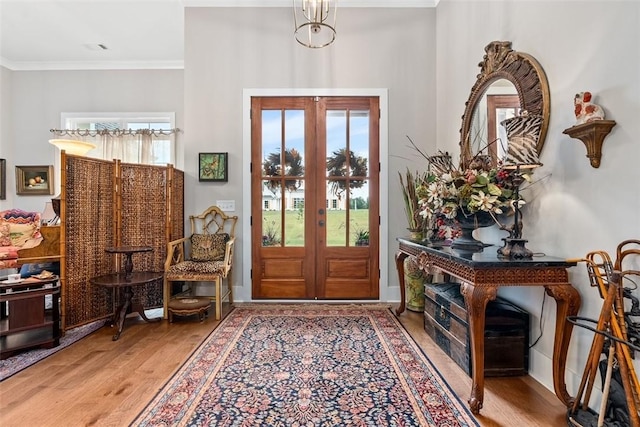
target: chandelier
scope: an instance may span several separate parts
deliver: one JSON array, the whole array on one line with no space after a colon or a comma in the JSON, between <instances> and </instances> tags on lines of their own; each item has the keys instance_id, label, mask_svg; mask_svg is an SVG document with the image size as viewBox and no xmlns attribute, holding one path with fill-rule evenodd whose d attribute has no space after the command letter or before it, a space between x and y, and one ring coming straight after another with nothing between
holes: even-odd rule
<instances>
[{"instance_id":1,"label":"chandelier","mask_svg":"<svg viewBox=\"0 0 640 427\"><path fill-rule=\"evenodd\" d=\"M293 0L294 15L295 37L298 42L304 46L311 48L321 48L330 45L335 39L336 33L335 29L336 15L336 0Z\"/></svg>"}]
</instances>

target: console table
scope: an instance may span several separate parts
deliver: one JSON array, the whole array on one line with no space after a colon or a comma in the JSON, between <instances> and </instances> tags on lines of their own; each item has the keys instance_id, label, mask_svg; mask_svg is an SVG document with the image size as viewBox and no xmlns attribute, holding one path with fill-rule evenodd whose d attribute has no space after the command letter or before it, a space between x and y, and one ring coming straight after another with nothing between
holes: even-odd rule
<instances>
[{"instance_id":1,"label":"console table","mask_svg":"<svg viewBox=\"0 0 640 427\"><path fill-rule=\"evenodd\" d=\"M456 250L446 247L404 238L398 238L399 248L395 259L400 283L401 301L395 315L400 315L405 309L404 259L414 255L421 270L440 270L446 275L460 279L462 292L468 312L472 363L472 384L471 395L468 402L473 413L477 415L482 407L484 395L484 343L485 311L487 302L496 298L498 288L504 286L543 286L548 294L556 300L556 324L553 357L553 379L555 393L562 402L569 407L573 401L566 388L565 377L566 358L573 325L566 320L567 316L575 316L580 308L581 300L579 293L568 281L568 268L577 264L560 258L545 256L514 260L498 257L495 248L490 247L476 253Z\"/></svg>"}]
</instances>

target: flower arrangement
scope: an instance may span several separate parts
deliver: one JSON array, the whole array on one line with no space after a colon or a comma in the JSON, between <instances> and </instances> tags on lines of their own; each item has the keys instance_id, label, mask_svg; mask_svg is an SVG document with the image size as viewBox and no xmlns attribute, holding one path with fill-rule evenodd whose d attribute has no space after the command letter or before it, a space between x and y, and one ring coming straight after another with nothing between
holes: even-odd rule
<instances>
[{"instance_id":1,"label":"flower arrangement","mask_svg":"<svg viewBox=\"0 0 640 427\"><path fill-rule=\"evenodd\" d=\"M411 139L407 136L412 148L428 161L429 165L428 171L423 174L417 172L413 175L408 169L406 175L406 185L400 173L407 218L411 227L421 228L427 233L427 237L442 240L455 238L461 236L460 220L475 219L478 215L489 218L491 222L501 225L496 216L514 208L515 199L520 207L525 203L516 190L523 179L530 181L529 175L506 168L500 163L493 168L490 156L479 153L472 159L464 169L454 166L448 153L440 152L436 155L428 155L421 151Z\"/></svg>"},{"instance_id":2,"label":"flower arrangement","mask_svg":"<svg viewBox=\"0 0 640 427\"><path fill-rule=\"evenodd\" d=\"M513 208L516 194L512 171L501 168L492 168L489 160L481 157L471 162L468 168L463 170L451 168L438 174L429 174L423 185L415 189L421 209L420 214L427 222L430 218L434 225L434 231L439 239L447 239L457 237L457 218L470 217L483 212L489 215L497 223L496 215L503 214L507 208ZM518 195L520 205L525 202Z\"/></svg>"}]
</instances>

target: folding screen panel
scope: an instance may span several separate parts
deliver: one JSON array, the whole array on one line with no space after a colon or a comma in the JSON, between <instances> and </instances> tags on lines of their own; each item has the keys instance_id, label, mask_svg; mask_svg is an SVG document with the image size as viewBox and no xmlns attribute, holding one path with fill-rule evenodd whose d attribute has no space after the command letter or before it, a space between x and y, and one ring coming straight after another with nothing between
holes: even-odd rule
<instances>
[{"instance_id":1,"label":"folding screen panel","mask_svg":"<svg viewBox=\"0 0 640 427\"><path fill-rule=\"evenodd\" d=\"M95 320L108 317L114 310L111 292L102 287L94 286L88 282L91 277L113 272L115 267L113 256L108 256L103 249L115 245L116 241L114 220L116 201L115 184L116 178L114 162L62 154L61 165L62 186L61 191L61 281L62 289L61 302L62 324L63 329L85 324Z\"/></svg>"},{"instance_id":2,"label":"folding screen panel","mask_svg":"<svg viewBox=\"0 0 640 427\"><path fill-rule=\"evenodd\" d=\"M165 167L122 163L118 161L106 161L62 154L61 228L62 254L61 264L63 328L66 329L111 316L117 306L110 290L89 284L90 277L121 271L125 265L121 255L116 255L105 252L106 248L116 246L151 246L153 251L133 255L134 271L163 271L167 241L183 236L184 227L183 200L184 174L169 165ZM162 281L135 289L145 308L162 307Z\"/></svg>"}]
</instances>

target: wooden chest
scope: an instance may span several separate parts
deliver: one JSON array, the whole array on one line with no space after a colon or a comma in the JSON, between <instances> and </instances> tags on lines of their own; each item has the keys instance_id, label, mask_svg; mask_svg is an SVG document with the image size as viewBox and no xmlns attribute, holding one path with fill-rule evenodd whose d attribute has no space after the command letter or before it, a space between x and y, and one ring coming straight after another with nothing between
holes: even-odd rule
<instances>
[{"instance_id":1,"label":"wooden chest","mask_svg":"<svg viewBox=\"0 0 640 427\"><path fill-rule=\"evenodd\" d=\"M485 333L485 376L511 376L526 375L528 371L529 317L528 313L504 299L499 297L489 303L486 310ZM467 313L459 283L437 283L425 285L424 327L429 336L469 375L471 375L471 354Z\"/></svg>"}]
</instances>

